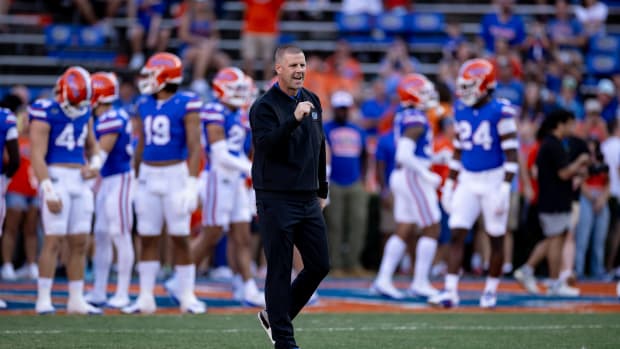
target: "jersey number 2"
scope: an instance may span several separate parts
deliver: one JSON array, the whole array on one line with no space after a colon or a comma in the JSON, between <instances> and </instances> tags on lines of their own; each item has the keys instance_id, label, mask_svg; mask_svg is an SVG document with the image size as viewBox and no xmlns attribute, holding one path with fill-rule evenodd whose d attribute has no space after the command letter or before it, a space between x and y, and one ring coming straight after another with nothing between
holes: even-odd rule
<instances>
[{"instance_id":1,"label":"jersey number 2","mask_svg":"<svg viewBox=\"0 0 620 349\"><path fill-rule=\"evenodd\" d=\"M83 127L81 133L78 138L76 143L74 132L74 128L73 124L69 123L64 128L56 139L54 143L57 146L66 148L70 151L74 150L76 146L80 147L84 146L88 131L88 128L86 124Z\"/></svg>"},{"instance_id":2,"label":"jersey number 2","mask_svg":"<svg viewBox=\"0 0 620 349\"><path fill-rule=\"evenodd\" d=\"M483 121L473 133L472 137L472 128L471 124L466 121L461 121L458 125L459 138L461 143L461 148L464 150L471 150L475 144L476 145L481 146L485 150L490 150L492 146L493 140L491 134L490 123L487 121Z\"/></svg>"}]
</instances>

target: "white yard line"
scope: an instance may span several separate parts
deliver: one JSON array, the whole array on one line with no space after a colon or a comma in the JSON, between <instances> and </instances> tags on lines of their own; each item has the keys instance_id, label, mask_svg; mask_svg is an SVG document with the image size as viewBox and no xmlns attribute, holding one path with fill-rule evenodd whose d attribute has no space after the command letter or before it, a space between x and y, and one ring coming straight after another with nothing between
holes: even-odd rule
<instances>
[{"instance_id":1,"label":"white yard line","mask_svg":"<svg viewBox=\"0 0 620 349\"><path fill-rule=\"evenodd\" d=\"M345 332L404 331L540 331L597 329L620 329L620 325L614 324L563 325L547 325L533 326L529 325L519 326L460 326L440 325L440 326L420 324L420 325L404 325L368 327L319 327L315 328L309 327L305 327L295 328L299 332ZM142 334L146 333L159 334L232 333L240 333L263 332L259 327L254 329L244 328L216 329L174 329L156 328L134 329L54 329L42 330L32 329L0 330L0 335L46 335L69 334L83 333L90 334Z\"/></svg>"}]
</instances>

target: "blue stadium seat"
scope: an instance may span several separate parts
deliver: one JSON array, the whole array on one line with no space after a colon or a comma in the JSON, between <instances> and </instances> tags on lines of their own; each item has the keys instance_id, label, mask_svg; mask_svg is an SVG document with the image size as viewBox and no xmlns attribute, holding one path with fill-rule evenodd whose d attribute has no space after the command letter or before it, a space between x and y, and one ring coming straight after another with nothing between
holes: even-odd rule
<instances>
[{"instance_id":1,"label":"blue stadium seat","mask_svg":"<svg viewBox=\"0 0 620 349\"><path fill-rule=\"evenodd\" d=\"M67 47L72 46L74 38L75 27L70 25L50 25L45 28L45 45L48 47Z\"/></svg>"},{"instance_id":2,"label":"blue stadium seat","mask_svg":"<svg viewBox=\"0 0 620 349\"><path fill-rule=\"evenodd\" d=\"M620 72L620 64L618 61L618 53L611 54L607 53L590 53L586 58L586 69L589 74L599 75L612 74Z\"/></svg>"},{"instance_id":3,"label":"blue stadium seat","mask_svg":"<svg viewBox=\"0 0 620 349\"><path fill-rule=\"evenodd\" d=\"M105 38L101 27L95 26L87 26L83 27L80 27L78 31L78 43L79 47L88 48L96 48L102 46L105 42Z\"/></svg>"},{"instance_id":4,"label":"blue stadium seat","mask_svg":"<svg viewBox=\"0 0 620 349\"><path fill-rule=\"evenodd\" d=\"M389 12L388 13L384 13L378 16L376 20L377 26L378 29L383 30L387 34L403 34L409 31L407 24L409 18L407 15Z\"/></svg>"},{"instance_id":5,"label":"blue stadium seat","mask_svg":"<svg viewBox=\"0 0 620 349\"><path fill-rule=\"evenodd\" d=\"M407 16L409 16L408 22L410 26L409 30L413 33L435 33L444 32L445 18L443 14L435 13L414 13Z\"/></svg>"},{"instance_id":6,"label":"blue stadium seat","mask_svg":"<svg viewBox=\"0 0 620 349\"><path fill-rule=\"evenodd\" d=\"M620 51L620 39L616 36L600 36L590 39L590 51L600 53L615 53Z\"/></svg>"},{"instance_id":7,"label":"blue stadium seat","mask_svg":"<svg viewBox=\"0 0 620 349\"><path fill-rule=\"evenodd\" d=\"M350 33L364 33L362 32L370 33L373 27L373 17L368 14L361 14L347 15L340 12L336 17L337 24L339 32Z\"/></svg>"}]
</instances>

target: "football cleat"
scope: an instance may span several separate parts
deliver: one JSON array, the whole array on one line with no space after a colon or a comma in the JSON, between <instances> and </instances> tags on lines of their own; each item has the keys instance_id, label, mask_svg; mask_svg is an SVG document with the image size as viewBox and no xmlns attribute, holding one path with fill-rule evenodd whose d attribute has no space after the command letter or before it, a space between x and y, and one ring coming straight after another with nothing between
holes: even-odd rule
<instances>
[{"instance_id":1,"label":"football cleat","mask_svg":"<svg viewBox=\"0 0 620 349\"><path fill-rule=\"evenodd\" d=\"M67 306L67 314L97 315L101 315L104 313L101 309L90 304L83 298L79 298L75 299L69 299Z\"/></svg>"},{"instance_id":2,"label":"football cleat","mask_svg":"<svg viewBox=\"0 0 620 349\"><path fill-rule=\"evenodd\" d=\"M435 296L439 294L439 290L435 289L430 283L425 284L427 285L413 285L409 288L407 290L407 295L411 297L424 297L429 298Z\"/></svg>"},{"instance_id":3,"label":"football cleat","mask_svg":"<svg viewBox=\"0 0 620 349\"><path fill-rule=\"evenodd\" d=\"M3 280L9 281L13 281L17 279L17 276L14 269L13 265L9 263L5 263L2 267L1 274Z\"/></svg>"},{"instance_id":4,"label":"football cleat","mask_svg":"<svg viewBox=\"0 0 620 349\"><path fill-rule=\"evenodd\" d=\"M176 305L180 305L180 303L179 299L176 295L177 283L176 274L174 275L164 283L164 288L174 304Z\"/></svg>"},{"instance_id":5,"label":"football cleat","mask_svg":"<svg viewBox=\"0 0 620 349\"><path fill-rule=\"evenodd\" d=\"M132 304L121 309L121 312L127 314L151 314L155 313L156 309L157 309L154 297L152 296L139 296L136 301Z\"/></svg>"},{"instance_id":6,"label":"football cleat","mask_svg":"<svg viewBox=\"0 0 620 349\"><path fill-rule=\"evenodd\" d=\"M192 293L186 299L181 301L180 309L182 313L199 314L203 314L207 312L207 307L205 303L200 300Z\"/></svg>"},{"instance_id":7,"label":"football cleat","mask_svg":"<svg viewBox=\"0 0 620 349\"><path fill-rule=\"evenodd\" d=\"M537 285L535 277L529 273L524 271L523 267L516 269L513 275L522 287L526 289L529 293L534 294L539 294L540 291Z\"/></svg>"},{"instance_id":8,"label":"football cleat","mask_svg":"<svg viewBox=\"0 0 620 349\"><path fill-rule=\"evenodd\" d=\"M391 282L382 282L378 280L371 285L370 292L374 294L378 294L391 299L399 300L404 298L403 293L398 290Z\"/></svg>"},{"instance_id":9,"label":"football cleat","mask_svg":"<svg viewBox=\"0 0 620 349\"><path fill-rule=\"evenodd\" d=\"M50 299L46 300L42 300L37 298L37 300L35 306L36 313L40 315L54 314L55 313L55 309Z\"/></svg>"},{"instance_id":10,"label":"football cleat","mask_svg":"<svg viewBox=\"0 0 620 349\"><path fill-rule=\"evenodd\" d=\"M547 296L572 297L577 297L580 295L580 291L578 288L572 287L568 285L564 282L560 282L554 284L547 289Z\"/></svg>"},{"instance_id":11,"label":"football cleat","mask_svg":"<svg viewBox=\"0 0 620 349\"><path fill-rule=\"evenodd\" d=\"M112 308L117 309L121 309L129 305L130 304L130 300L128 296L123 296L115 295L106 302L106 306Z\"/></svg>"},{"instance_id":12,"label":"football cleat","mask_svg":"<svg viewBox=\"0 0 620 349\"><path fill-rule=\"evenodd\" d=\"M107 300L105 295L102 296L96 295L96 293L92 291L90 292L89 292L84 296L84 300L88 303L96 307L101 307L105 305Z\"/></svg>"},{"instance_id":13,"label":"football cleat","mask_svg":"<svg viewBox=\"0 0 620 349\"><path fill-rule=\"evenodd\" d=\"M6 302L5 301L0 299L0 309L6 309L8 306Z\"/></svg>"},{"instance_id":14,"label":"football cleat","mask_svg":"<svg viewBox=\"0 0 620 349\"><path fill-rule=\"evenodd\" d=\"M428 299L428 303L434 306L440 307L447 308L457 307L459 303L459 298L458 294L454 291L447 291L443 290L438 294Z\"/></svg>"},{"instance_id":15,"label":"football cleat","mask_svg":"<svg viewBox=\"0 0 620 349\"><path fill-rule=\"evenodd\" d=\"M492 292L484 292L480 299L480 304L479 302L480 307L486 309L493 308L495 307L497 302L497 298L496 293Z\"/></svg>"},{"instance_id":16,"label":"football cleat","mask_svg":"<svg viewBox=\"0 0 620 349\"><path fill-rule=\"evenodd\" d=\"M257 291L256 292L252 292L248 294L245 294L243 298L243 303L245 306L256 307L263 307L263 309L266 305L264 292Z\"/></svg>"}]
</instances>

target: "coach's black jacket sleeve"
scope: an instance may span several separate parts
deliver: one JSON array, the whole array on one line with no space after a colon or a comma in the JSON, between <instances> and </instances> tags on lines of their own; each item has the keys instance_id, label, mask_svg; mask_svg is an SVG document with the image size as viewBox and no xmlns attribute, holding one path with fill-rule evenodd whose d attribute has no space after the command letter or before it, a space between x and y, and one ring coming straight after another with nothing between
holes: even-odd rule
<instances>
[{"instance_id":1,"label":"coach's black jacket sleeve","mask_svg":"<svg viewBox=\"0 0 620 349\"><path fill-rule=\"evenodd\" d=\"M267 152L272 152L278 147L285 145L294 129L300 124L292 114L282 123L280 123L276 114L271 108L271 106L266 104L259 104L255 113L255 117L251 117L252 129L252 136L254 140L254 144L255 148L259 148Z\"/></svg>"},{"instance_id":2,"label":"coach's black jacket sleeve","mask_svg":"<svg viewBox=\"0 0 620 349\"><path fill-rule=\"evenodd\" d=\"M318 176L319 184L319 188L317 194L317 196L321 198L326 199L328 194L328 184L326 176L326 155L325 138L321 143L321 147L319 155Z\"/></svg>"}]
</instances>

